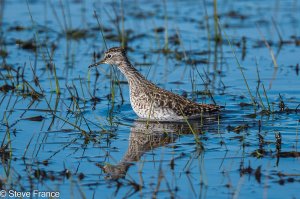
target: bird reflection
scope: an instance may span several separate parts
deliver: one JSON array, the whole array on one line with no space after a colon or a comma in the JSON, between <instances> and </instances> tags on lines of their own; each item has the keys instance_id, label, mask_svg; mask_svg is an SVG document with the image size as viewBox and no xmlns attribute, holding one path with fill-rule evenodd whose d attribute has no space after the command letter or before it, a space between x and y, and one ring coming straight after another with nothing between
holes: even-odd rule
<instances>
[{"instance_id":1,"label":"bird reflection","mask_svg":"<svg viewBox=\"0 0 300 199\"><path fill-rule=\"evenodd\" d=\"M130 130L129 143L128 149L126 153L120 162L116 165L106 164L105 166L101 166L101 169L107 174L106 179L112 179L125 178L127 171L134 162L139 161L142 155L146 152L154 149L158 147L164 146L169 144L175 142L179 135L186 134L190 134L194 133L199 134L208 127L208 123L216 122L216 120L211 120L205 121L205 125L203 125L204 121L188 121L173 123L175 122L153 122L136 120Z\"/></svg>"}]
</instances>

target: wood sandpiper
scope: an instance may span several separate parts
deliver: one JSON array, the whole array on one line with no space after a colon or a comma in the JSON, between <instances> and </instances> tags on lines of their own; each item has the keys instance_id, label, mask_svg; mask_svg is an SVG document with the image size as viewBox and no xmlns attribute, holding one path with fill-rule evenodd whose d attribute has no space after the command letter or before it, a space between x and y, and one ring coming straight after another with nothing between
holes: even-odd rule
<instances>
[{"instance_id":1,"label":"wood sandpiper","mask_svg":"<svg viewBox=\"0 0 300 199\"><path fill-rule=\"evenodd\" d=\"M164 89L160 88L154 84L149 81L136 70L132 65L126 56L126 52L123 48L119 47L114 47L106 51L103 59L96 63L89 66L89 68L103 64L116 65L119 69L125 76L128 81L129 85L130 99L131 105L134 111L140 118L154 120L161 120L170 121L188 119L192 119L199 118L205 115L216 113L220 111L220 107L215 105L209 104L199 104Z\"/></svg>"}]
</instances>

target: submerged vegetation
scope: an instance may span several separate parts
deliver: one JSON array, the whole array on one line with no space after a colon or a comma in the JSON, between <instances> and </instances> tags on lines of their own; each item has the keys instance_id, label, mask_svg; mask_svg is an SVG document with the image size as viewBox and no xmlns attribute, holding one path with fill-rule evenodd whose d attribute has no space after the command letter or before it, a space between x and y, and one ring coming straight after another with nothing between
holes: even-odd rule
<instances>
[{"instance_id":1,"label":"submerged vegetation","mask_svg":"<svg viewBox=\"0 0 300 199\"><path fill-rule=\"evenodd\" d=\"M187 1L161 1L131 3L123 1L21 1L0 1L0 92L1 144L0 149L1 165L0 190L32 191L59 191L62 198L136 197L207 198L213 197L224 198L251 197L297 197L300 178L298 163L300 155L298 144L299 138L300 107L299 52L300 39L298 31L299 20L297 16L300 6L296 1L262 1L258 4L250 1L201 1L191 3ZM137 69L150 80L160 86L200 103L212 103L225 107L220 117L178 122L139 121L130 106L127 82L118 70L109 66L101 66L93 70L88 69L89 65L99 60L106 49L113 46L121 46L126 48Z\"/></svg>"}]
</instances>

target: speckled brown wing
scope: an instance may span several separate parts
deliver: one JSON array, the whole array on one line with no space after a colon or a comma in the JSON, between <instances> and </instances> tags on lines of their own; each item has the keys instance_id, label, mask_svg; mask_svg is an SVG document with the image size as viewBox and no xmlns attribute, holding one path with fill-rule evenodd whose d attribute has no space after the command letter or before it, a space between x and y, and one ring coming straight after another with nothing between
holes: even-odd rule
<instances>
[{"instance_id":1,"label":"speckled brown wing","mask_svg":"<svg viewBox=\"0 0 300 199\"><path fill-rule=\"evenodd\" d=\"M209 104L199 104L185 98L181 96L160 88L154 85L153 84L153 89L149 89L147 92L150 97L154 101L156 106L159 107L163 107L171 109L179 116L187 116L200 115L198 114L217 112L221 109L219 108L221 107Z\"/></svg>"},{"instance_id":2,"label":"speckled brown wing","mask_svg":"<svg viewBox=\"0 0 300 199\"><path fill-rule=\"evenodd\" d=\"M191 102L191 103L186 104L183 106L182 107L182 111L178 112L178 114L185 116L192 116L197 115L210 113L219 112L220 108L218 106L207 104L199 104Z\"/></svg>"}]
</instances>

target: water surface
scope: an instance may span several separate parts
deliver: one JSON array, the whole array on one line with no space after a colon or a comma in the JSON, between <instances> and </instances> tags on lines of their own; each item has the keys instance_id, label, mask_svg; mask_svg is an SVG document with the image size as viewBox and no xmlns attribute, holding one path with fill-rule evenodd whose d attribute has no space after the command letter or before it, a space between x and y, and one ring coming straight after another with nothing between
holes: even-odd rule
<instances>
[{"instance_id":1,"label":"water surface","mask_svg":"<svg viewBox=\"0 0 300 199\"><path fill-rule=\"evenodd\" d=\"M1 2L1 41L0 100L1 118L0 137L2 141L1 150L1 189L23 191L59 191L62 198L148 198L152 197L165 198L297 198L300 179L298 143L300 91L299 66L299 1L217 1L217 14L220 20L219 25L214 18L214 3L206 1L119 1L16 1ZM124 44L128 47L128 55L134 66L151 81L162 87L201 103L216 103L226 108L219 117L209 120L197 120L190 123L147 123L139 121L130 105L127 81L118 70L105 65L97 69L87 70L89 65L100 59L106 47L119 46Z\"/></svg>"}]
</instances>

